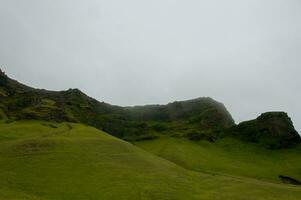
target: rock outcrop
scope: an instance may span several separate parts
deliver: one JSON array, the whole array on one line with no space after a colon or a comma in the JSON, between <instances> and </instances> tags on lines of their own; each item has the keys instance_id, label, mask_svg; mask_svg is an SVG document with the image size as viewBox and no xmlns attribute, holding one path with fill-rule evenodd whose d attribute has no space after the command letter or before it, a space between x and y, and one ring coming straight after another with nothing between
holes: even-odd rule
<instances>
[{"instance_id":1,"label":"rock outcrop","mask_svg":"<svg viewBox=\"0 0 301 200\"><path fill-rule=\"evenodd\" d=\"M301 139L299 134L295 129L291 120L287 113L283 112L268 112L262 114L254 120L243 122L234 127L229 130L231 134L233 134L239 138L246 141L260 143L265 145L271 149L276 149L285 148L301 143Z\"/></svg>"}]
</instances>

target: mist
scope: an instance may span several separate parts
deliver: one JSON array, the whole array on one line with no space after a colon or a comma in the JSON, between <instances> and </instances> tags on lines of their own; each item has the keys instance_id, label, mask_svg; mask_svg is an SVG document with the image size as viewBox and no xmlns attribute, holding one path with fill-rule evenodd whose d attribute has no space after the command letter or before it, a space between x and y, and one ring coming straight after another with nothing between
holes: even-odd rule
<instances>
[{"instance_id":1,"label":"mist","mask_svg":"<svg viewBox=\"0 0 301 200\"><path fill-rule=\"evenodd\" d=\"M100 101L126 106L130 105L159 104L205 96L209 96L224 103L237 122L254 118L265 111L285 111L290 115L296 128L301 131L300 77L301 71L301 2L297 0L210 0L205 1L193 0L155 0L151 1L137 0L124 1L120 0L28 0L24 1L10 0L0 0L0 67L11 77L30 86L54 90L64 90L70 88L77 88Z\"/></svg>"}]
</instances>

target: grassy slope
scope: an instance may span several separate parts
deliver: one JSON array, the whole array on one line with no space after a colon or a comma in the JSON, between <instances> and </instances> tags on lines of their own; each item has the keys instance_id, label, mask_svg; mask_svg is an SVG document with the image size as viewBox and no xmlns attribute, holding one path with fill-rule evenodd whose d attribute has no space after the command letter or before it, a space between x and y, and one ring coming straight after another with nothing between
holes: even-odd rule
<instances>
[{"instance_id":1,"label":"grassy slope","mask_svg":"<svg viewBox=\"0 0 301 200\"><path fill-rule=\"evenodd\" d=\"M288 185L270 183L248 179L206 174L190 171L180 167L168 161L148 153L128 143L115 138L93 128L78 124L52 124L50 127L48 122L28 121L26 122L16 122L8 124L0 124L0 199L40 199L44 200L79 199L96 199L113 200L128 199L132 200L139 199L190 199L245 199L301 199L301 188Z\"/></svg>"},{"instance_id":2,"label":"grassy slope","mask_svg":"<svg viewBox=\"0 0 301 200\"><path fill-rule=\"evenodd\" d=\"M182 138L160 137L162 138L152 141L143 141L135 143L140 147L154 154L178 164L188 169L203 172L207 172L215 174L223 174L248 177L274 182L280 182L278 176L283 175L290 176L301 180L301 146L292 149L274 150L269 150L260 146L253 144L241 142L241 141L229 138L218 140L214 143L204 142L206 141L194 142Z\"/></svg>"}]
</instances>

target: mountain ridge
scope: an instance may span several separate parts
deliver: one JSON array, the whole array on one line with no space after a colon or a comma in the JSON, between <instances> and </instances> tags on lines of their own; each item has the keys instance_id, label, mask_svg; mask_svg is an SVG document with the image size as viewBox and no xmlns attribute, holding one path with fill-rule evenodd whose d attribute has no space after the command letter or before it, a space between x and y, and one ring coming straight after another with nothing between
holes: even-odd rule
<instances>
[{"instance_id":1,"label":"mountain ridge","mask_svg":"<svg viewBox=\"0 0 301 200\"><path fill-rule=\"evenodd\" d=\"M181 101L176 101L163 105L158 104L141 106L129 106L123 107L101 102L87 95L78 89L70 89L62 91L51 91L29 87L15 80L11 79L0 69L0 117L1 114L10 120L15 120L30 119L63 122L80 122L97 128L105 131L114 136L130 141L155 139L163 134L170 134L171 131L174 137L187 137L193 140L205 139L213 142L220 137L225 137L229 136L236 137L249 142L259 141L269 143L269 140L274 141L267 145L269 148L286 148L292 145L301 143L300 137L294 128L290 118L283 112L277 122L284 124L281 129L281 134L271 134L271 130L279 130L277 123L270 123L277 113L265 113L261 115L272 118L262 123L268 125L264 130L269 130L269 134L261 130L258 123L244 123L236 124L227 108L221 103L209 97L201 97L189 100ZM244 124L247 124L248 130L243 129Z\"/></svg>"}]
</instances>

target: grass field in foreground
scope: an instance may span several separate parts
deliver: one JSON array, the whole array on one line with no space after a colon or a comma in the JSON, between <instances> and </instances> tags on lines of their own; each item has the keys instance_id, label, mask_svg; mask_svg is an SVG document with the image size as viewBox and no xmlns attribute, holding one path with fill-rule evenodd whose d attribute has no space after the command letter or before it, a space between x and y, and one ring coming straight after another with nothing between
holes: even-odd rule
<instances>
[{"instance_id":1,"label":"grass field in foreground","mask_svg":"<svg viewBox=\"0 0 301 200\"><path fill-rule=\"evenodd\" d=\"M137 142L136 145L147 151L177 164L187 169L215 174L224 174L232 176L241 176L259 179L273 182L280 183L279 175L283 175L295 178L301 180L301 147L299 146L290 149L270 150L258 145L244 142L230 138L221 139L213 143L205 141L195 142L183 138L161 137L162 138L152 141L145 141Z\"/></svg>"},{"instance_id":2,"label":"grass field in foreground","mask_svg":"<svg viewBox=\"0 0 301 200\"><path fill-rule=\"evenodd\" d=\"M301 187L272 183L245 178L232 177L195 172L183 168L169 161L146 152L128 143L110 136L103 132L84 125L63 123L59 124L36 121L22 121L24 122L0 123L0 200L38 200L82 200L87 199L96 200L142 200L146 199L165 200L223 199L260 200L279 199L296 200L301 198Z\"/></svg>"}]
</instances>

